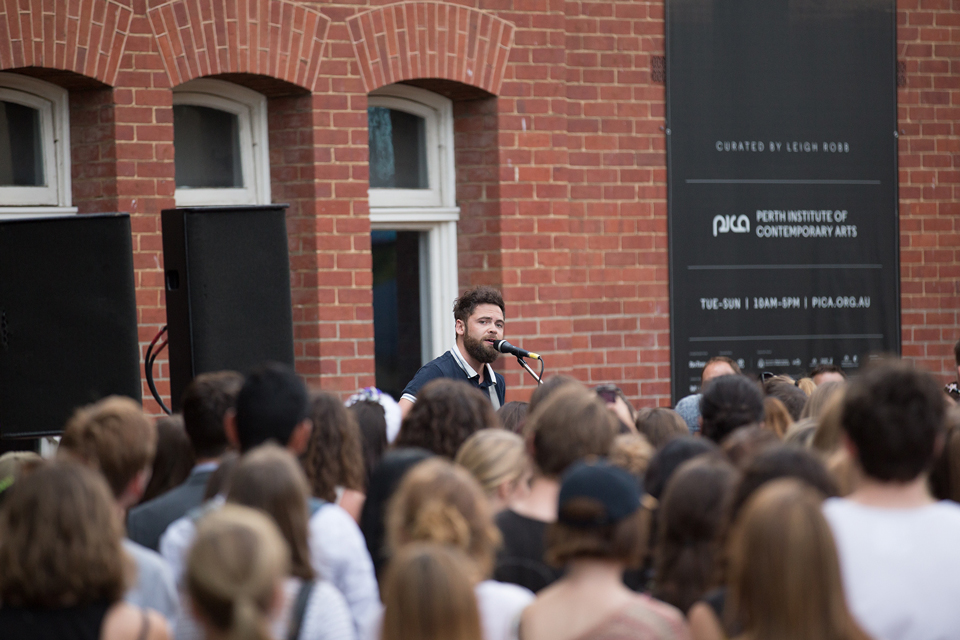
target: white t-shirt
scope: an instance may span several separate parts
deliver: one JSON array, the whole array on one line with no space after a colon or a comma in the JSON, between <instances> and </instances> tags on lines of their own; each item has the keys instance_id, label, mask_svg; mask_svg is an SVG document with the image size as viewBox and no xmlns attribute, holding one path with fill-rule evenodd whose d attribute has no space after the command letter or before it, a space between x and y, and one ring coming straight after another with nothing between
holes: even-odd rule
<instances>
[{"instance_id":1,"label":"white t-shirt","mask_svg":"<svg viewBox=\"0 0 960 640\"><path fill-rule=\"evenodd\" d=\"M901 509L868 507L846 499L832 498L824 502L823 510L836 539L847 602L854 616L868 634L878 640L960 640L960 505L944 501L919 508Z\"/></svg>"}]
</instances>

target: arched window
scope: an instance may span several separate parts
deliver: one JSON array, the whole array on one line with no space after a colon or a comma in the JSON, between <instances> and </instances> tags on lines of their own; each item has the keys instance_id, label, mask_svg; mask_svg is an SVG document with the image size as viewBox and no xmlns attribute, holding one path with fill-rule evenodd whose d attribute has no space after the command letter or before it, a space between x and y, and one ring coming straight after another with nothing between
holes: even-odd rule
<instances>
[{"instance_id":1,"label":"arched window","mask_svg":"<svg viewBox=\"0 0 960 640\"><path fill-rule=\"evenodd\" d=\"M75 212L71 205L68 92L60 87L37 79L10 73L0 73L0 214L26 214Z\"/></svg>"},{"instance_id":2,"label":"arched window","mask_svg":"<svg viewBox=\"0 0 960 640\"><path fill-rule=\"evenodd\" d=\"M399 393L419 366L448 350L455 340L451 310L452 301L458 296L457 229L459 209L456 205L452 101L435 93L406 85L391 85L371 93L368 98L369 195L374 273L374 321L377 376L377 386L399 397Z\"/></svg>"},{"instance_id":3,"label":"arched window","mask_svg":"<svg viewBox=\"0 0 960 640\"><path fill-rule=\"evenodd\" d=\"M197 79L176 87L173 94L176 204L182 206L245 204L270 204L269 157L267 135L267 103L264 95L232 83L209 79Z\"/></svg>"}]
</instances>

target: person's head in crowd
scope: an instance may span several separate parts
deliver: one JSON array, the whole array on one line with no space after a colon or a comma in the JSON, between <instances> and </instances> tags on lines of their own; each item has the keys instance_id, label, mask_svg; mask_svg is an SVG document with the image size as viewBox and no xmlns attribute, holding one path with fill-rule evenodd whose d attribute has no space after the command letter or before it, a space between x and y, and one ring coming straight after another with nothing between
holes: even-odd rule
<instances>
[{"instance_id":1,"label":"person's head in crowd","mask_svg":"<svg viewBox=\"0 0 960 640\"><path fill-rule=\"evenodd\" d=\"M575 463L563 476L557 506L557 521L548 526L545 557L551 565L564 567L575 561L620 563L625 567L634 568L638 566L646 547L645 533L640 520L640 490L636 479L628 473L603 461Z\"/></svg>"},{"instance_id":2,"label":"person's head in crowd","mask_svg":"<svg viewBox=\"0 0 960 640\"><path fill-rule=\"evenodd\" d=\"M689 435L689 430L685 421L676 411L663 407L649 408L640 409L636 416L636 429L655 449L659 449L668 442L676 438Z\"/></svg>"},{"instance_id":3,"label":"person's head in crowd","mask_svg":"<svg viewBox=\"0 0 960 640\"><path fill-rule=\"evenodd\" d=\"M809 377L802 377L795 382L796 386L800 389L809 397L811 396L816 389L818 385Z\"/></svg>"},{"instance_id":4,"label":"person's head in crowd","mask_svg":"<svg viewBox=\"0 0 960 640\"><path fill-rule=\"evenodd\" d=\"M118 504L125 509L135 506L142 496L149 480L150 470L156 450L157 432L154 423L143 412L141 406L130 398L111 396L91 405L78 409L67 422L60 443L59 454L68 456L85 464L103 474Z\"/></svg>"},{"instance_id":5,"label":"person's head in crowd","mask_svg":"<svg viewBox=\"0 0 960 640\"><path fill-rule=\"evenodd\" d=\"M820 459L811 451L794 446L780 445L768 449L757 454L743 468L743 473L730 504L730 518L731 522L737 517L744 504L759 488L767 483L780 478L793 478L804 482L817 490L826 497L834 497L838 493L836 482Z\"/></svg>"},{"instance_id":6,"label":"person's head in crowd","mask_svg":"<svg viewBox=\"0 0 960 640\"><path fill-rule=\"evenodd\" d=\"M960 407L954 406L947 411L944 444L935 461L930 476L931 493L939 500L950 500L960 503Z\"/></svg>"},{"instance_id":7,"label":"person's head in crowd","mask_svg":"<svg viewBox=\"0 0 960 640\"><path fill-rule=\"evenodd\" d=\"M827 381L817 387L809 398L801 414L801 418L811 417L819 419L837 395L842 395L846 385L845 381Z\"/></svg>"},{"instance_id":8,"label":"person's head in crowd","mask_svg":"<svg viewBox=\"0 0 960 640\"><path fill-rule=\"evenodd\" d=\"M452 460L465 440L476 431L486 428L500 428L500 423L488 398L481 392L462 381L444 378L439 378L430 382L418 393L416 402L404 419L398 436L394 444L398 447L420 447Z\"/></svg>"},{"instance_id":9,"label":"person's head in crowd","mask_svg":"<svg viewBox=\"0 0 960 640\"><path fill-rule=\"evenodd\" d=\"M228 439L244 453L268 441L274 441L299 455L306 450L311 429L308 392L305 383L289 366L277 363L268 363L253 370L246 378L237 396L235 410L227 410L225 424Z\"/></svg>"},{"instance_id":10,"label":"person's head in crowd","mask_svg":"<svg viewBox=\"0 0 960 640\"><path fill-rule=\"evenodd\" d=\"M548 478L558 479L571 464L588 456L606 456L619 430L619 421L606 407L605 403L594 393L579 385L565 385L562 393L553 394L529 416L525 429L527 446L539 475Z\"/></svg>"},{"instance_id":11,"label":"person's head in crowd","mask_svg":"<svg viewBox=\"0 0 960 640\"><path fill-rule=\"evenodd\" d=\"M430 544L412 544L403 548L391 562L382 589L384 610L380 640L479 640L483 638L470 561L457 549L442 545Z\"/></svg>"},{"instance_id":12,"label":"person's head in crowd","mask_svg":"<svg viewBox=\"0 0 960 640\"><path fill-rule=\"evenodd\" d=\"M240 459L240 455L235 451L226 451L219 459L219 463L216 469L212 471L207 480L205 487L203 499L204 502L218 495L225 496L229 489L231 476Z\"/></svg>"},{"instance_id":13,"label":"person's head in crowd","mask_svg":"<svg viewBox=\"0 0 960 640\"><path fill-rule=\"evenodd\" d=\"M31 451L11 451L0 455L0 505L1 507L6 494L14 485L24 471L29 469L34 465L41 462L42 458L36 453Z\"/></svg>"},{"instance_id":14,"label":"person's head in crowd","mask_svg":"<svg viewBox=\"0 0 960 640\"><path fill-rule=\"evenodd\" d=\"M313 425L304 461L304 466L313 495L329 502L337 502L337 487L363 492L364 485L363 451L360 430L352 414L336 396L327 392L315 391L311 393L310 415Z\"/></svg>"},{"instance_id":15,"label":"person's head in crowd","mask_svg":"<svg viewBox=\"0 0 960 640\"><path fill-rule=\"evenodd\" d=\"M386 537L385 523L388 505L403 477L408 471L421 462L433 456L431 452L418 448L401 448L387 451L372 474L361 513L360 526L378 578L379 579L389 556L385 541Z\"/></svg>"},{"instance_id":16,"label":"person's head in crowd","mask_svg":"<svg viewBox=\"0 0 960 640\"><path fill-rule=\"evenodd\" d=\"M497 410L497 415L504 429L518 435L523 433L523 429L528 412L529 404L526 402L512 401L505 404Z\"/></svg>"},{"instance_id":17,"label":"person's head in crowd","mask_svg":"<svg viewBox=\"0 0 960 640\"><path fill-rule=\"evenodd\" d=\"M637 433L619 434L614 440L607 459L611 464L627 471L633 475L641 484L652 459L656 451L644 435Z\"/></svg>"},{"instance_id":18,"label":"person's head in crowd","mask_svg":"<svg viewBox=\"0 0 960 640\"><path fill-rule=\"evenodd\" d=\"M792 417L783 402L775 397L769 395L764 398L764 428L770 431L780 439L782 439L794 421Z\"/></svg>"},{"instance_id":19,"label":"person's head in crowd","mask_svg":"<svg viewBox=\"0 0 960 640\"><path fill-rule=\"evenodd\" d=\"M621 433L631 432L635 430L637 411L626 397L624 393L620 387L614 384L604 384L596 386L594 390L601 399L603 399L607 406L617 417L623 425L620 430Z\"/></svg>"},{"instance_id":20,"label":"person's head in crowd","mask_svg":"<svg viewBox=\"0 0 960 640\"><path fill-rule=\"evenodd\" d=\"M701 377L701 387L707 384L709 381L722 376L733 375L740 375L742 372L736 361L726 356L717 356L709 359L702 370Z\"/></svg>"},{"instance_id":21,"label":"person's head in crowd","mask_svg":"<svg viewBox=\"0 0 960 640\"><path fill-rule=\"evenodd\" d=\"M721 441L734 430L742 426L762 423L764 418L763 395L755 384L742 375L726 375L714 379L704 387L700 403L701 423L701 431L703 436L717 443Z\"/></svg>"},{"instance_id":22,"label":"person's head in crowd","mask_svg":"<svg viewBox=\"0 0 960 640\"><path fill-rule=\"evenodd\" d=\"M182 395L181 406L184 428L193 448L198 461L211 461L220 457L227 449L229 445L225 429L225 418L228 412L235 409L237 397L244 383L243 375L233 371L220 371L198 374L187 386Z\"/></svg>"},{"instance_id":23,"label":"person's head in crowd","mask_svg":"<svg viewBox=\"0 0 960 640\"><path fill-rule=\"evenodd\" d=\"M735 468L721 456L711 455L688 461L679 468L668 483L660 504L658 519L658 536L654 553L656 574L653 596L671 604L685 612L713 586L716 575L715 566L719 551L716 541L726 513L726 509L739 476Z\"/></svg>"},{"instance_id":24,"label":"person's head in crowd","mask_svg":"<svg viewBox=\"0 0 960 640\"><path fill-rule=\"evenodd\" d=\"M808 395L793 383L788 383L777 381L777 379L771 379L764 383L763 387L766 397L772 397L781 401L784 405L793 421L799 420L804 407L808 400Z\"/></svg>"},{"instance_id":25,"label":"person's head in crowd","mask_svg":"<svg viewBox=\"0 0 960 640\"><path fill-rule=\"evenodd\" d=\"M208 514L199 521L195 540L188 557L185 582L192 611L204 630L206 637L224 638L228 640L271 640L270 621L282 601L278 596L282 579L289 574L290 554L277 525L266 515L254 509L234 504L229 504Z\"/></svg>"},{"instance_id":26,"label":"person's head in crowd","mask_svg":"<svg viewBox=\"0 0 960 640\"><path fill-rule=\"evenodd\" d=\"M811 447L813 439L818 426L818 421L813 418L805 418L791 424L786 433L783 439L783 443L803 447Z\"/></svg>"},{"instance_id":27,"label":"person's head in crowd","mask_svg":"<svg viewBox=\"0 0 960 640\"><path fill-rule=\"evenodd\" d=\"M392 556L409 543L423 542L449 546L462 551L473 563L472 579L478 583L492 574L496 548L501 542L500 532L494 523L489 505L479 484L466 470L442 458L437 457L420 463L405 475L389 506L387 521L387 541Z\"/></svg>"},{"instance_id":28,"label":"person's head in crowd","mask_svg":"<svg viewBox=\"0 0 960 640\"><path fill-rule=\"evenodd\" d=\"M696 393L684 397L678 401L675 410L681 417L684 421L690 434L700 433L700 402L702 395L701 393Z\"/></svg>"},{"instance_id":29,"label":"person's head in crowd","mask_svg":"<svg viewBox=\"0 0 960 640\"><path fill-rule=\"evenodd\" d=\"M310 580L315 576L310 561L308 525L309 517L307 505L309 494L309 485L300 465L290 452L272 443L267 443L245 454L239 461L231 476L227 502L257 509L271 517L279 529L290 551L290 574L305 580Z\"/></svg>"},{"instance_id":30,"label":"person's head in crowd","mask_svg":"<svg viewBox=\"0 0 960 640\"><path fill-rule=\"evenodd\" d=\"M816 429L811 444L813 448L823 453L829 453L844 447L844 434L842 423L843 401L846 389L842 386L834 387L834 391L830 394L830 385L839 385L842 383L829 382L823 384L827 398L816 398L818 402L822 399L823 403L816 416L810 416L810 420L816 420Z\"/></svg>"},{"instance_id":31,"label":"person's head in crowd","mask_svg":"<svg viewBox=\"0 0 960 640\"><path fill-rule=\"evenodd\" d=\"M845 382L847 377L845 373L839 366L830 364L820 364L810 370L808 376L819 386L829 381Z\"/></svg>"},{"instance_id":32,"label":"person's head in crowd","mask_svg":"<svg viewBox=\"0 0 960 640\"><path fill-rule=\"evenodd\" d=\"M183 420L179 414L163 416L156 420L157 445L149 481L140 503L150 500L181 484L189 475L195 461L193 449L185 431Z\"/></svg>"},{"instance_id":33,"label":"person's head in crowd","mask_svg":"<svg viewBox=\"0 0 960 640\"><path fill-rule=\"evenodd\" d=\"M646 472L643 485L646 492L654 498L660 500L666 485L679 466L685 462L701 455L717 451L719 447L711 441L699 437L686 436L669 442L652 457Z\"/></svg>"},{"instance_id":34,"label":"person's head in crowd","mask_svg":"<svg viewBox=\"0 0 960 640\"><path fill-rule=\"evenodd\" d=\"M841 578L838 556L831 530L821 510L823 496L814 489L794 479L780 479L767 484L750 499L737 521L730 539L730 575L726 614L740 623L746 638L789 638L799 640L821 640L827 638L850 640L868 640L868 636L856 624L847 606Z\"/></svg>"},{"instance_id":35,"label":"person's head in crowd","mask_svg":"<svg viewBox=\"0 0 960 640\"><path fill-rule=\"evenodd\" d=\"M538 385L531 395L528 404L528 416L541 404L557 390L567 385L571 385L582 387L582 384L576 379L567 375L559 374L546 377L541 384Z\"/></svg>"},{"instance_id":36,"label":"person's head in crowd","mask_svg":"<svg viewBox=\"0 0 960 640\"><path fill-rule=\"evenodd\" d=\"M725 438L720 446L721 450L726 457L734 466L741 468L755 456L766 449L780 444L780 440L773 431L767 428L753 425L737 429Z\"/></svg>"},{"instance_id":37,"label":"person's head in crowd","mask_svg":"<svg viewBox=\"0 0 960 640\"><path fill-rule=\"evenodd\" d=\"M526 452L523 439L515 433L502 429L485 429L477 432L468 438L458 452L454 462L466 469L480 484L494 514L508 507L514 499L527 494L531 464Z\"/></svg>"},{"instance_id":38,"label":"person's head in crowd","mask_svg":"<svg viewBox=\"0 0 960 640\"><path fill-rule=\"evenodd\" d=\"M347 404L348 409L352 414L360 430L362 450L364 477L363 486L365 491L373 471L386 451L388 444L386 430L385 410L380 403L370 400L361 399Z\"/></svg>"},{"instance_id":39,"label":"person's head in crowd","mask_svg":"<svg viewBox=\"0 0 960 640\"><path fill-rule=\"evenodd\" d=\"M932 463L937 439L943 433L945 405L939 386L929 374L918 371L901 362L888 362L868 369L850 382L844 397L841 424L852 445L854 455L866 476L871 480L882 483L902 483L911 482L927 471Z\"/></svg>"},{"instance_id":40,"label":"person's head in crowd","mask_svg":"<svg viewBox=\"0 0 960 640\"><path fill-rule=\"evenodd\" d=\"M9 493L0 512L0 598L5 606L44 609L80 607L98 602L116 603L120 600L126 589L129 561L122 550L122 518L116 509L113 494L101 474L75 461L66 459L42 464L20 478Z\"/></svg>"}]
</instances>

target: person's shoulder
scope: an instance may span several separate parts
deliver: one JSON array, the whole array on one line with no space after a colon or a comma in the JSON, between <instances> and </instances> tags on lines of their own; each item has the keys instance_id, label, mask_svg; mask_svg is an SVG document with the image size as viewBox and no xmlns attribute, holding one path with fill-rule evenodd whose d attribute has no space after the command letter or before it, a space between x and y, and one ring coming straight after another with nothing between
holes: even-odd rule
<instances>
[{"instance_id":1,"label":"person's shoulder","mask_svg":"<svg viewBox=\"0 0 960 640\"><path fill-rule=\"evenodd\" d=\"M149 609L144 609L121 602L114 605L109 609L104 619L101 634L102 640L138 640L142 638L149 640L169 640L171 636L167 622L161 614ZM147 632L145 636L143 633L145 626Z\"/></svg>"},{"instance_id":2,"label":"person's shoulder","mask_svg":"<svg viewBox=\"0 0 960 640\"><path fill-rule=\"evenodd\" d=\"M514 603L523 605L532 602L535 598L533 592L525 587L519 585L493 580L484 580L475 586L475 591L478 598L504 606Z\"/></svg>"},{"instance_id":3,"label":"person's shoulder","mask_svg":"<svg viewBox=\"0 0 960 640\"><path fill-rule=\"evenodd\" d=\"M155 574L165 574L170 572L170 567L159 553L140 544L126 537L123 541L124 550L134 559L138 566L138 571Z\"/></svg>"},{"instance_id":4,"label":"person's shoulder","mask_svg":"<svg viewBox=\"0 0 960 640\"><path fill-rule=\"evenodd\" d=\"M956 527L960 527L960 504L949 500L943 500L937 502L930 507L932 513L938 518L942 519L944 522Z\"/></svg>"},{"instance_id":5,"label":"person's shoulder","mask_svg":"<svg viewBox=\"0 0 960 640\"><path fill-rule=\"evenodd\" d=\"M661 632L654 637L666 638L686 637L686 619L683 613L674 606L644 594L636 594L631 605L625 611L631 618L646 626L654 627Z\"/></svg>"}]
</instances>

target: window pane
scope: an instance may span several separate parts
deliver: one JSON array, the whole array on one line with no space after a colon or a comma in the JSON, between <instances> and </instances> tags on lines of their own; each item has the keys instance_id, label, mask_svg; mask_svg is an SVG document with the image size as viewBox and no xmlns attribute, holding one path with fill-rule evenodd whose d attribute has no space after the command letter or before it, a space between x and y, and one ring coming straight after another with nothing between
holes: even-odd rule
<instances>
[{"instance_id":1,"label":"window pane","mask_svg":"<svg viewBox=\"0 0 960 640\"><path fill-rule=\"evenodd\" d=\"M402 111L380 107L369 107L368 112L370 181L370 188L430 189L427 171L426 144L426 119Z\"/></svg>"},{"instance_id":2,"label":"window pane","mask_svg":"<svg viewBox=\"0 0 960 640\"><path fill-rule=\"evenodd\" d=\"M371 235L373 268L373 290L376 386L399 400L403 389L422 364L421 345L419 255L420 233L413 231L373 231Z\"/></svg>"},{"instance_id":3,"label":"window pane","mask_svg":"<svg viewBox=\"0 0 960 640\"><path fill-rule=\"evenodd\" d=\"M43 170L43 155L41 141L41 127L39 110L12 102L0 101L0 186L45 186Z\"/></svg>"},{"instance_id":4,"label":"window pane","mask_svg":"<svg viewBox=\"0 0 960 640\"><path fill-rule=\"evenodd\" d=\"M191 105L174 105L175 178L177 188L243 188L239 133L239 119L237 115L213 108Z\"/></svg>"}]
</instances>

